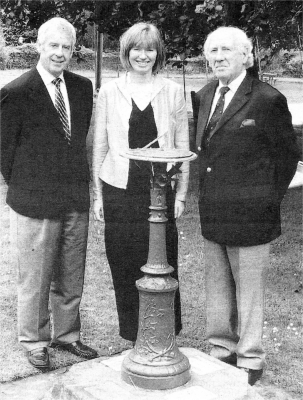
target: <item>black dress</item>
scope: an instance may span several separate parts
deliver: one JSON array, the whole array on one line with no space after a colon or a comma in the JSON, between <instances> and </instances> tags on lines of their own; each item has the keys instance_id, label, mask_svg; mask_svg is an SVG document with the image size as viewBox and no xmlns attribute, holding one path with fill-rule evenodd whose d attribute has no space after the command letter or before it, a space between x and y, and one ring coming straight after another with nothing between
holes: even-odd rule
<instances>
[{"instance_id":1,"label":"black dress","mask_svg":"<svg viewBox=\"0 0 303 400\"><path fill-rule=\"evenodd\" d=\"M150 162L130 161L128 184L126 189L119 189L103 182L103 194L105 229L105 245L107 257L111 271L116 299L116 303L119 321L120 335L127 340L135 341L137 336L139 307L139 294L134 282L143 276L140 268L147 263L149 243L149 226L150 184ZM142 112L132 100L132 111L129 122L129 148L139 148L143 147L157 137L157 130L152 107L150 103ZM174 217L174 204L175 196L169 184L167 194L167 215L166 238L168 263L174 268L173 277L178 280L178 234ZM181 316L180 293L177 289L175 300L175 321L176 335L181 331ZM167 167L163 163L160 167ZM157 143L153 146L158 147Z\"/></svg>"}]
</instances>

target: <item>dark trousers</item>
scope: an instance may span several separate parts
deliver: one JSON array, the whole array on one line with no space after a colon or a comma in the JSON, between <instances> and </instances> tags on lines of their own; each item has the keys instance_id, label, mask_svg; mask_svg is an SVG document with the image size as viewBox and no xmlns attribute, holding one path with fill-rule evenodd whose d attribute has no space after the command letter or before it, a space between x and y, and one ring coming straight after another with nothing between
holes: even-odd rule
<instances>
[{"instance_id":1,"label":"dark trousers","mask_svg":"<svg viewBox=\"0 0 303 400\"><path fill-rule=\"evenodd\" d=\"M112 275L119 321L120 334L124 339L135 341L137 336L139 308L139 296L135 281L143 277L140 268L147 263L149 244L149 214L150 196L149 191L137 193L127 189L120 189L103 183L103 193L105 228L105 242L106 252ZM166 227L166 238L168 262L175 270L170 276L178 280L178 234L174 217L174 194L170 186L167 191L168 221ZM181 331L181 315L180 294L178 289L175 296L175 325L176 335Z\"/></svg>"}]
</instances>

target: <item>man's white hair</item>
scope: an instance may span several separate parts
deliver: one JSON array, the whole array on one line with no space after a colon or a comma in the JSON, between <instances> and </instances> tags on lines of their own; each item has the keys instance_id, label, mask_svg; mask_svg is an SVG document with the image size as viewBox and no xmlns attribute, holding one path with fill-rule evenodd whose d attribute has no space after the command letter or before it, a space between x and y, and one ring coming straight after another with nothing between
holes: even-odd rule
<instances>
[{"instance_id":1,"label":"man's white hair","mask_svg":"<svg viewBox=\"0 0 303 400\"><path fill-rule=\"evenodd\" d=\"M209 34L204 44L204 53L207 60L209 60L209 46L212 39L219 34L224 36L224 33L228 34L232 34L233 37L238 46L240 51L243 51L244 54L248 56L247 63L246 61L245 67L246 69L250 67L254 64L252 51L253 47L251 39L247 37L246 33L242 30L238 28L234 27L220 27Z\"/></svg>"},{"instance_id":2,"label":"man's white hair","mask_svg":"<svg viewBox=\"0 0 303 400\"><path fill-rule=\"evenodd\" d=\"M66 19L58 17L54 17L41 25L38 31L37 43L38 47L44 43L46 39L48 31L51 30L57 30L65 31L71 36L72 42L72 48L73 48L76 42L76 33L75 29L72 24L67 21Z\"/></svg>"}]
</instances>

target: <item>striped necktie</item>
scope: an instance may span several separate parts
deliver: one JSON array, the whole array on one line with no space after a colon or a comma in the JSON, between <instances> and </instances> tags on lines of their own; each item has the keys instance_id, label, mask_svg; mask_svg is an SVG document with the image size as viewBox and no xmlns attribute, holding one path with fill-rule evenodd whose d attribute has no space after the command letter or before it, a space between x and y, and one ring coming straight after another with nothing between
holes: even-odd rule
<instances>
[{"instance_id":1,"label":"striped necktie","mask_svg":"<svg viewBox=\"0 0 303 400\"><path fill-rule=\"evenodd\" d=\"M228 86L224 86L220 88L220 96L217 103L214 111L210 119L205 132L205 137L208 143L212 135L212 133L222 116L224 107L224 103L225 99L224 97L226 93L230 90Z\"/></svg>"},{"instance_id":2,"label":"striped necktie","mask_svg":"<svg viewBox=\"0 0 303 400\"><path fill-rule=\"evenodd\" d=\"M55 107L59 115L63 128L65 135L66 141L67 139L68 144L70 144L71 138L71 133L70 131L68 117L64 100L60 87L61 78L57 78L52 81L52 82L55 86Z\"/></svg>"}]
</instances>

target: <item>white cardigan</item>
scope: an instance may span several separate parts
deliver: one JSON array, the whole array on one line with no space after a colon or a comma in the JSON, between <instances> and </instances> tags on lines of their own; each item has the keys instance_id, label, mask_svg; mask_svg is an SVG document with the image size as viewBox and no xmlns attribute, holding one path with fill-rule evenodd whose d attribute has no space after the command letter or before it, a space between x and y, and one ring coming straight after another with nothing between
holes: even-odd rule
<instances>
[{"instance_id":1,"label":"white cardigan","mask_svg":"<svg viewBox=\"0 0 303 400\"><path fill-rule=\"evenodd\" d=\"M101 87L96 105L95 128L93 146L93 200L100 200L102 196L102 181L118 188L126 189L128 180L129 166L129 160L119 155L120 152L129 149L128 133L129 129L129 120L132 109L131 95L127 92L126 75L105 84ZM185 100L182 88L179 84L156 75L153 84L151 103L157 128L158 136L165 135L159 139L159 147L189 149L188 119ZM184 162L181 167L182 172L178 178L176 199L185 201L189 177L189 162Z\"/></svg>"}]
</instances>

